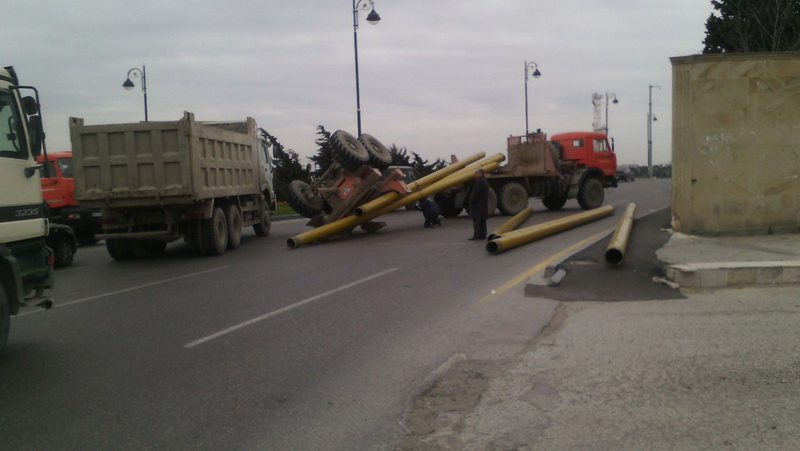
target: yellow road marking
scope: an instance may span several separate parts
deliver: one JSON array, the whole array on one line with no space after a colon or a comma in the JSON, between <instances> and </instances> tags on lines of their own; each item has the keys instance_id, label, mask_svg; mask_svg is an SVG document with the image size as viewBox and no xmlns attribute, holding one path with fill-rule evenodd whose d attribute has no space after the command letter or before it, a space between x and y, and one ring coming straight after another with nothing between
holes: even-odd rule
<instances>
[{"instance_id":1,"label":"yellow road marking","mask_svg":"<svg viewBox=\"0 0 800 451\"><path fill-rule=\"evenodd\" d=\"M510 280L478 301L479 304L491 302L494 298L498 297L535 274L546 269L548 265L585 246L589 243L597 240L604 235L611 233L615 229L612 227L596 234L572 245L551 256L519 275Z\"/></svg>"}]
</instances>

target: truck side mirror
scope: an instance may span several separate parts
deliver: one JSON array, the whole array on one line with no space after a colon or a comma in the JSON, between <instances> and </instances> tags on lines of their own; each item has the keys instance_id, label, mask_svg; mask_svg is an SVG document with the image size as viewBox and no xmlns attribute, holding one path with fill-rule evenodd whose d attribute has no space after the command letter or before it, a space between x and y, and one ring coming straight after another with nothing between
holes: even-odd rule
<instances>
[{"instance_id":1,"label":"truck side mirror","mask_svg":"<svg viewBox=\"0 0 800 451\"><path fill-rule=\"evenodd\" d=\"M43 125L40 116L30 116L28 121L30 140L30 147L34 158L38 157L42 152L42 148L44 137Z\"/></svg>"},{"instance_id":2,"label":"truck side mirror","mask_svg":"<svg viewBox=\"0 0 800 451\"><path fill-rule=\"evenodd\" d=\"M22 104L25 114L29 116L35 115L39 113L38 105L35 99L31 96L26 96L22 98Z\"/></svg>"}]
</instances>

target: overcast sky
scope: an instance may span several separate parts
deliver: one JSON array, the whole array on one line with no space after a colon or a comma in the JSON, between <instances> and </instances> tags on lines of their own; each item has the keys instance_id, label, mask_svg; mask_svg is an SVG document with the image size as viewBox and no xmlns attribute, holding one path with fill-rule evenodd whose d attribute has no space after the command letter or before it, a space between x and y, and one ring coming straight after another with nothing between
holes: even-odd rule
<instances>
[{"instance_id":1,"label":"overcast sky","mask_svg":"<svg viewBox=\"0 0 800 451\"><path fill-rule=\"evenodd\" d=\"M700 53L711 5L708 0L437 0L374 0L382 21L373 27L360 15L358 37L363 132L431 159L504 151L506 136L525 134L524 63L536 61L543 76L528 81L530 130L540 128L548 134L593 128L592 93L615 93L620 103L609 107L609 125L620 163L647 164L648 85L661 85L653 91L653 110L658 119L653 128L653 164L671 161L671 57ZM165 0L8 0L0 17L3 48L1 65L14 65L23 83L40 89L49 151L69 150L68 117L83 117L87 124L137 122L145 119L140 78L131 92L121 88L129 69L146 65L149 120L178 120L188 110L199 120L243 120L249 115L287 147L306 157L315 154L316 125L356 133L352 0L253 1Z\"/></svg>"}]
</instances>

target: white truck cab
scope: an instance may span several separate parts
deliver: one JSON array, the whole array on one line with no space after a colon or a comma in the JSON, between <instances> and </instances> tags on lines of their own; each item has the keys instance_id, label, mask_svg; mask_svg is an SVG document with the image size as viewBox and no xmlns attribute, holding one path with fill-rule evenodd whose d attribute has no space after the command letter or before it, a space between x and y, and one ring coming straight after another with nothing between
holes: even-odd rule
<instances>
[{"instance_id":1,"label":"white truck cab","mask_svg":"<svg viewBox=\"0 0 800 451\"><path fill-rule=\"evenodd\" d=\"M53 254L44 242L49 228L44 213L39 170L36 159L43 149L43 132L37 91L33 87L20 87L13 67L0 68L0 351L4 346L10 329L10 316L16 314L22 305L49 307L53 304L47 292L53 287L52 274ZM31 90L36 97L22 97L19 90Z\"/></svg>"}]
</instances>

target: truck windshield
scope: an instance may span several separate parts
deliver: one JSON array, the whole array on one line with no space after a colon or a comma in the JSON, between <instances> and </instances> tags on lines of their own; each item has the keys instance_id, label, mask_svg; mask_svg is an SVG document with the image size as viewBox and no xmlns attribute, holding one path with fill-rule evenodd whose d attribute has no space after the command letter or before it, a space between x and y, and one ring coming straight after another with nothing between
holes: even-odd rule
<instances>
[{"instance_id":1,"label":"truck windshield","mask_svg":"<svg viewBox=\"0 0 800 451\"><path fill-rule=\"evenodd\" d=\"M74 177L73 165L72 164L72 160L71 156L66 158L60 158L57 160L63 177Z\"/></svg>"},{"instance_id":2,"label":"truck windshield","mask_svg":"<svg viewBox=\"0 0 800 451\"><path fill-rule=\"evenodd\" d=\"M26 142L24 138L24 130L14 96L8 91L0 91L0 157L26 159L28 156Z\"/></svg>"}]
</instances>

